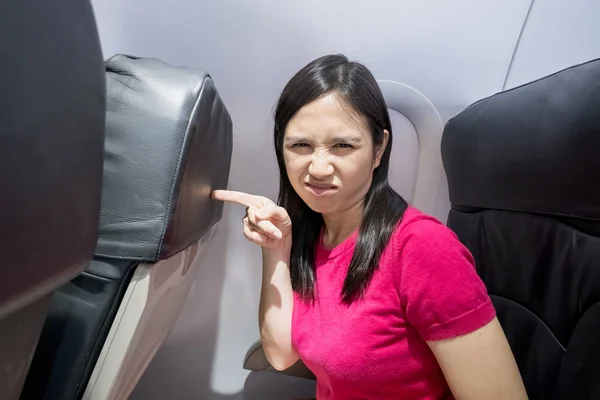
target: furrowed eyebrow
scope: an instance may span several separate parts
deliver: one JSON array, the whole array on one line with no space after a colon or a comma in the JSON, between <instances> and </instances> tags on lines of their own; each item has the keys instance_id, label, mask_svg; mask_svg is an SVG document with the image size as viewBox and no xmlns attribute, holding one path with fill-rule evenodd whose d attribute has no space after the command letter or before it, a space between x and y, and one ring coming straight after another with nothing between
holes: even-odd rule
<instances>
[{"instance_id":1,"label":"furrowed eyebrow","mask_svg":"<svg viewBox=\"0 0 600 400\"><path fill-rule=\"evenodd\" d=\"M294 136L286 136L285 138L285 142L306 142L310 141L308 139L304 137Z\"/></svg>"},{"instance_id":2,"label":"furrowed eyebrow","mask_svg":"<svg viewBox=\"0 0 600 400\"><path fill-rule=\"evenodd\" d=\"M338 137L334 137L332 141L333 142L340 143L338 142L347 143L357 143L361 142L361 139L356 137L349 137L342 136Z\"/></svg>"},{"instance_id":3,"label":"furrowed eyebrow","mask_svg":"<svg viewBox=\"0 0 600 400\"><path fill-rule=\"evenodd\" d=\"M332 138L331 142L336 143L357 143L361 142L361 139L356 137L344 136L340 136ZM289 136L285 138L285 142L289 143L306 142L310 142L309 138L297 136Z\"/></svg>"}]
</instances>

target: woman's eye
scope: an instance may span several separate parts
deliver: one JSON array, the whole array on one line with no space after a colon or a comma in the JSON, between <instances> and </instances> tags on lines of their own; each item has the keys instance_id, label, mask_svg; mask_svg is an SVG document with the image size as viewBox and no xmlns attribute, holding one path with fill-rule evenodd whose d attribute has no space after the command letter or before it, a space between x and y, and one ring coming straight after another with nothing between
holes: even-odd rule
<instances>
[{"instance_id":1,"label":"woman's eye","mask_svg":"<svg viewBox=\"0 0 600 400\"><path fill-rule=\"evenodd\" d=\"M343 148L352 148L352 145L345 143L340 143L336 145L336 147Z\"/></svg>"},{"instance_id":2,"label":"woman's eye","mask_svg":"<svg viewBox=\"0 0 600 400\"><path fill-rule=\"evenodd\" d=\"M291 146L294 148L295 147L306 147L309 145L306 143L295 143Z\"/></svg>"}]
</instances>

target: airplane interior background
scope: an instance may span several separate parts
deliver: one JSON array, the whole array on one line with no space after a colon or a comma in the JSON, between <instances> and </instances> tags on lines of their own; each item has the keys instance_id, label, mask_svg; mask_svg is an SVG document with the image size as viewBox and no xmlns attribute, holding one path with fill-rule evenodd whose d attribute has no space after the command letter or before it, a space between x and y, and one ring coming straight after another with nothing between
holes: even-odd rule
<instances>
[{"instance_id":1,"label":"airplane interior background","mask_svg":"<svg viewBox=\"0 0 600 400\"><path fill-rule=\"evenodd\" d=\"M92 15L81 12L95 21L104 62L119 54L132 57L107 61L109 74L156 74L130 94L119 94L122 87L137 84L108 74L107 126L114 130L129 114L114 108L129 102L143 112L145 99L159 113L184 118L197 112L187 101L186 74L169 66L192 68L210 75L215 87L197 86L188 90L214 110L201 125L219 124L218 133L232 138L208 146L230 164L212 158L196 168L213 167L216 172L196 171L203 179L225 185L230 189L277 198L278 172L272 139L273 107L284 85L299 68L323 54L341 53L368 66L382 86L391 111L394 133L390 178L393 187L409 201L446 223L450 209L449 190L439 150L443 127L472 103L600 57L600 0L390 0L354 1L196 0L91 0ZM315 381L268 371L250 371L243 366L247 351L259 337L257 316L260 292L261 250L246 240L240 231L244 208L227 204L211 211L211 222L198 218L206 232L196 274L173 304L180 313L172 316L172 328L147 362L130 368L144 372L132 380L127 397L133 400L239 400L271 400L314 397ZM173 92L188 114L181 116L169 108L168 98L160 99L161 87L169 82L182 86ZM79 393L74 397L55 397L29 394L29 400L122 399L112 394ZM182 246L164 257L139 259L148 265L163 262L186 247ZM166 165L178 157L171 147L163 153ZM171 177L158 174L157 180L167 191ZM87 368L87 376L100 381L103 373ZM77 7L74 0L59 0L60 7ZM115 178L112 188L129 186ZM166 129L178 130L176 123L165 122ZM156 65L135 58L161 60ZM23 385L42 385L23 378ZM106 151L119 152L120 142ZM10 166L0 163L3 176ZM56 13L52 18L66 18L68 14ZM17 8L18 0L6 2ZM0 42L12 40L4 34ZM10 400L27 397L4 397L0 398ZM7 6L0 4L0 16ZM145 158L132 150L133 157Z\"/></svg>"}]
</instances>

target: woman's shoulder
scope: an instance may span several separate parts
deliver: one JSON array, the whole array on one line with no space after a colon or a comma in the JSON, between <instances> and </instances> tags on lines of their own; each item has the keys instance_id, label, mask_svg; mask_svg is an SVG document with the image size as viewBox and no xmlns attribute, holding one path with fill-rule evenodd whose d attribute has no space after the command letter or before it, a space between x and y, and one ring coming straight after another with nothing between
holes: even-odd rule
<instances>
[{"instance_id":1,"label":"woman's shoulder","mask_svg":"<svg viewBox=\"0 0 600 400\"><path fill-rule=\"evenodd\" d=\"M472 331L490 321L495 315L495 310L490 300L485 286L477 274L473 257L470 252L450 229L436 218L411 207L406 212L395 233L394 277L408 320L419 332L424 340L439 340L459 336Z\"/></svg>"},{"instance_id":2,"label":"woman's shoulder","mask_svg":"<svg viewBox=\"0 0 600 400\"><path fill-rule=\"evenodd\" d=\"M432 258L446 254L469 253L465 246L461 243L456 234L442 222L435 217L423 212L415 207L409 206L406 210L392 237L392 244L394 248L396 256L402 258L412 255L418 255L422 258ZM465 254L468 258L471 254Z\"/></svg>"},{"instance_id":3,"label":"woman's shoulder","mask_svg":"<svg viewBox=\"0 0 600 400\"><path fill-rule=\"evenodd\" d=\"M394 238L396 241L419 240L435 241L451 239L456 240L457 238L453 231L437 218L422 211L415 207L409 206L405 211L403 217L399 222L394 233Z\"/></svg>"}]
</instances>

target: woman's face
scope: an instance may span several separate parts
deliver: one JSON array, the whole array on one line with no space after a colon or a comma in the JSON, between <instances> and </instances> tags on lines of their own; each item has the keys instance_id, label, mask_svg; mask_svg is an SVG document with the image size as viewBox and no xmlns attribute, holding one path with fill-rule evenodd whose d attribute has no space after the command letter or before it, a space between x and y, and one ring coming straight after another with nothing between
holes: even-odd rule
<instances>
[{"instance_id":1,"label":"woman's face","mask_svg":"<svg viewBox=\"0 0 600 400\"><path fill-rule=\"evenodd\" d=\"M302 107L288 124L284 137L283 153L288 177L295 191L311 209L326 216L340 213L354 208L362 202L372 182L373 170L378 167L389 135L385 130L384 142L375 155L373 151L373 143L366 119L353 111L348 107L339 102L336 95L332 93Z\"/></svg>"}]
</instances>

